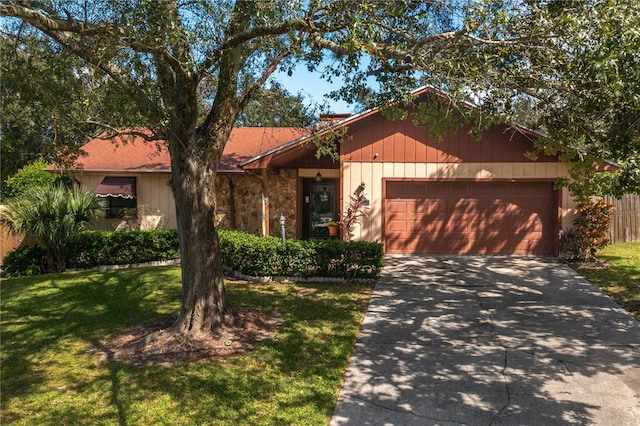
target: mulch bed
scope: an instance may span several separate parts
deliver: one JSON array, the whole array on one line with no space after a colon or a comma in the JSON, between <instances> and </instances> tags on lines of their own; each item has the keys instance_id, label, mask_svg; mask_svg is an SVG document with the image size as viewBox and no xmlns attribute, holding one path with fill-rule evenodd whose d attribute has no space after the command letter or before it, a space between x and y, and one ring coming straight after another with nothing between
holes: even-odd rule
<instances>
[{"instance_id":1,"label":"mulch bed","mask_svg":"<svg viewBox=\"0 0 640 426\"><path fill-rule=\"evenodd\" d=\"M88 352L96 355L96 362L100 363L109 361L144 367L156 365L170 365L182 362L202 360L206 359L216 361L241 354L252 349L258 344L274 336L277 325L277 319L259 311L246 308L234 309L234 325L222 328L218 333L199 336L187 336L173 332L170 328L178 317L174 315L160 320L145 323L100 343L99 347Z\"/></svg>"}]
</instances>

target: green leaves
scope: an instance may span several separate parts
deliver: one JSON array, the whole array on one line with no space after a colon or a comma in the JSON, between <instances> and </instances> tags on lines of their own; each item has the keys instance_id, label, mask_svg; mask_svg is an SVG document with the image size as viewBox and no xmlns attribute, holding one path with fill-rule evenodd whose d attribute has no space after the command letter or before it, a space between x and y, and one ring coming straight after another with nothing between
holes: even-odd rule
<instances>
[{"instance_id":1,"label":"green leaves","mask_svg":"<svg viewBox=\"0 0 640 426\"><path fill-rule=\"evenodd\" d=\"M69 242L89 223L103 212L103 204L92 192L84 190L70 191L62 185L54 186L36 186L30 187L19 197L8 200L0 212L0 222L14 232L34 236L39 245L46 250L48 267L52 271L64 271L66 263L66 253Z\"/></svg>"},{"instance_id":2,"label":"green leaves","mask_svg":"<svg viewBox=\"0 0 640 426\"><path fill-rule=\"evenodd\" d=\"M277 237L263 237L238 231L221 230L219 234L222 260L225 266L231 270L252 276L320 277L328 277L350 279L376 279L380 275L384 252L381 244L362 241L354 242L338 240L309 240L303 241L290 239L284 243Z\"/></svg>"},{"instance_id":3,"label":"green leaves","mask_svg":"<svg viewBox=\"0 0 640 426\"><path fill-rule=\"evenodd\" d=\"M13 198L21 195L31 187L46 186L44 187L52 186L58 183L64 184L70 186L70 179L65 176L51 173L45 170L48 165L44 160L40 159L32 163L27 165L20 169L16 174L9 177L6 181L2 188L3 198Z\"/></svg>"},{"instance_id":4,"label":"green leaves","mask_svg":"<svg viewBox=\"0 0 640 426\"><path fill-rule=\"evenodd\" d=\"M98 69L90 67L67 49L62 49L45 36L26 26L18 26L4 18L3 24L7 24L0 38L0 63L2 114L0 129L2 134L1 177L3 181L25 165L42 158L47 162L62 161L72 161L78 153L78 148L87 141L87 137L99 129L98 123L107 123L113 126L124 124L131 126L146 123L131 101L131 97L122 91L115 82Z\"/></svg>"},{"instance_id":5,"label":"green leaves","mask_svg":"<svg viewBox=\"0 0 640 426\"><path fill-rule=\"evenodd\" d=\"M570 260L582 260L587 261L595 259L596 252L609 244L607 233L610 223L610 217L614 206L601 199L593 200L586 199L579 202L577 208L578 213L574 221L574 229L562 238L562 249Z\"/></svg>"}]
</instances>

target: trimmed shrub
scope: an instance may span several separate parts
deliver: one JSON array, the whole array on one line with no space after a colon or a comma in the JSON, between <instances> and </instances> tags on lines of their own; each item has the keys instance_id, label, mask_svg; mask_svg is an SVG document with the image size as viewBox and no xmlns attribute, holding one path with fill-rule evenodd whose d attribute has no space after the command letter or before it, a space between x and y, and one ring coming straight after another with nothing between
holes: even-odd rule
<instances>
[{"instance_id":1,"label":"trimmed shrub","mask_svg":"<svg viewBox=\"0 0 640 426\"><path fill-rule=\"evenodd\" d=\"M330 277L350 279L378 278L382 267L383 249L381 244L368 242L353 242L337 240L287 240L284 244L278 237L263 237L239 231L221 230L219 236L223 264L230 269L251 276Z\"/></svg>"},{"instance_id":2,"label":"trimmed shrub","mask_svg":"<svg viewBox=\"0 0 640 426\"><path fill-rule=\"evenodd\" d=\"M277 237L264 237L242 231L228 230L220 230L219 234L222 262L229 269L251 276L308 276L313 270L313 251L306 246L302 240L288 240L284 243Z\"/></svg>"},{"instance_id":3,"label":"trimmed shrub","mask_svg":"<svg viewBox=\"0 0 640 426\"><path fill-rule=\"evenodd\" d=\"M612 212L613 206L601 199L579 201L577 207L578 213L574 221L574 228L563 235L561 242L561 254L569 260L581 260L588 261L595 258L596 252L608 245L607 231L610 224L610 217Z\"/></svg>"},{"instance_id":4,"label":"trimmed shrub","mask_svg":"<svg viewBox=\"0 0 640 426\"><path fill-rule=\"evenodd\" d=\"M9 277L32 276L44 273L45 265L46 251L38 246L22 246L8 253L3 260L2 265L2 275L5 277Z\"/></svg>"},{"instance_id":5,"label":"trimmed shrub","mask_svg":"<svg viewBox=\"0 0 640 426\"><path fill-rule=\"evenodd\" d=\"M227 268L247 275L260 277L271 276L302 277L328 277L350 279L374 279L379 276L382 266L383 252L382 245L378 243L331 240L287 240L284 244L278 237L264 237L240 231L220 230L219 234L222 262ZM104 265L130 264L172 259L180 252L177 230L164 230L119 232L109 231L86 231L79 234L68 247L69 268L89 268ZM39 247L23 247L7 255L4 262L4 274L9 277L42 274L44 252Z\"/></svg>"},{"instance_id":6,"label":"trimmed shrub","mask_svg":"<svg viewBox=\"0 0 640 426\"><path fill-rule=\"evenodd\" d=\"M109 231L87 231L80 234L73 242L69 248L69 268L88 268L103 265L116 265L148 262L173 259L179 252L179 244L177 231L162 229L161 230L117 232Z\"/></svg>"},{"instance_id":7,"label":"trimmed shrub","mask_svg":"<svg viewBox=\"0 0 640 426\"><path fill-rule=\"evenodd\" d=\"M311 240L307 243L313 248L315 273L314 275L324 277L349 278L369 278L374 279L379 277L383 264L383 258L384 254L382 244L363 241L319 240Z\"/></svg>"}]
</instances>

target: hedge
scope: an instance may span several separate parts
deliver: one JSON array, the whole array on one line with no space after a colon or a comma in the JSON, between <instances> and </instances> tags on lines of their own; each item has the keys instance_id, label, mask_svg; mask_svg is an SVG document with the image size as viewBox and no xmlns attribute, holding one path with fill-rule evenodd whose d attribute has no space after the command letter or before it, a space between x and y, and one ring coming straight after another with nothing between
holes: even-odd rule
<instances>
[{"instance_id":1,"label":"hedge","mask_svg":"<svg viewBox=\"0 0 640 426\"><path fill-rule=\"evenodd\" d=\"M128 231L124 232L112 231L88 231L82 232L69 248L67 268L88 268L105 265L114 265L131 264L172 259L179 254L179 243L177 231L163 229L150 231Z\"/></svg>"},{"instance_id":2,"label":"hedge","mask_svg":"<svg viewBox=\"0 0 640 426\"><path fill-rule=\"evenodd\" d=\"M115 265L130 264L172 259L179 254L179 246L177 230L154 230L146 231L116 232L112 231L83 231L67 248L67 268L76 268L83 269L106 265ZM46 272L43 260L45 252L37 246L22 247L9 253L3 260L3 276L10 277L37 275Z\"/></svg>"},{"instance_id":3,"label":"hedge","mask_svg":"<svg viewBox=\"0 0 640 426\"><path fill-rule=\"evenodd\" d=\"M221 230L219 236L223 264L230 269L251 276L322 277L374 279L380 275L383 259L383 248L381 244L361 241L355 242L336 240L288 240L283 243L278 237L263 237L241 231Z\"/></svg>"},{"instance_id":4,"label":"hedge","mask_svg":"<svg viewBox=\"0 0 640 426\"><path fill-rule=\"evenodd\" d=\"M2 261L2 277L32 276L42 274L44 270L44 258L46 254L45 250L37 246L24 246L15 249L7 254Z\"/></svg>"},{"instance_id":5,"label":"hedge","mask_svg":"<svg viewBox=\"0 0 640 426\"><path fill-rule=\"evenodd\" d=\"M383 252L381 243L351 242L336 240L288 240L283 243L278 237L263 237L240 231L220 229L219 234L222 262L230 270L257 277L330 277L348 279L377 279L382 268ZM130 264L173 259L179 254L178 231L172 230L118 232L100 231L85 231L68 247L67 268L91 268L96 266ZM8 254L3 261L3 275L10 277L39 274L43 272L42 262L43 252L37 247L23 247Z\"/></svg>"}]
</instances>

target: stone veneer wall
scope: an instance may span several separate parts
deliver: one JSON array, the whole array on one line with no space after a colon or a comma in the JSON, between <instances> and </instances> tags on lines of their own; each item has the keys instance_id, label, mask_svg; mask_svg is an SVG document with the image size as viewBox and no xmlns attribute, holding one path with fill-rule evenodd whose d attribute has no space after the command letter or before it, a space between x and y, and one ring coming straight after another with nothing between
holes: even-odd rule
<instances>
[{"instance_id":1,"label":"stone veneer wall","mask_svg":"<svg viewBox=\"0 0 640 426\"><path fill-rule=\"evenodd\" d=\"M230 208L229 204L230 196L229 176L235 186L234 190L235 208L235 228L257 234L261 234L262 230L261 221L261 204L262 182L260 175L246 174L232 174L234 175L218 175L217 180L217 188L218 192L216 220L221 228L226 229L231 228ZM296 219L297 197L297 171L292 169L283 169L276 172L268 172L270 195L270 234L280 236L279 218L282 213L286 218L286 237L297 237L297 223Z\"/></svg>"},{"instance_id":2,"label":"stone veneer wall","mask_svg":"<svg viewBox=\"0 0 640 426\"><path fill-rule=\"evenodd\" d=\"M294 169L280 169L277 174L269 174L270 184L270 214L271 218L270 227L270 231L271 235L281 236L279 219L281 214L285 216L286 220L285 224L286 238L298 238L297 231L297 205L298 201L297 192L297 171Z\"/></svg>"}]
</instances>

